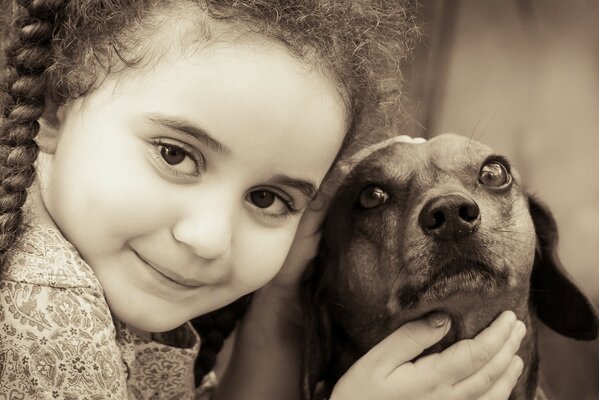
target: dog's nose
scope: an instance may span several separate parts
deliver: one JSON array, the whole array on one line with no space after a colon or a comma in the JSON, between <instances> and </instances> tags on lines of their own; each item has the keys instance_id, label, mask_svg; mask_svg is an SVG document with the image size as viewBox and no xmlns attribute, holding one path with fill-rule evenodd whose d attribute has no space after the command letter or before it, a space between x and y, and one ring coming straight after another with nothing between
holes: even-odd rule
<instances>
[{"instance_id":1,"label":"dog's nose","mask_svg":"<svg viewBox=\"0 0 599 400\"><path fill-rule=\"evenodd\" d=\"M454 193L435 197L429 200L422 209L419 216L419 223L425 234L434 236L442 240L462 239L471 236L474 231L479 227L481 220L479 207L475 201L466 197L461 194Z\"/></svg>"}]
</instances>

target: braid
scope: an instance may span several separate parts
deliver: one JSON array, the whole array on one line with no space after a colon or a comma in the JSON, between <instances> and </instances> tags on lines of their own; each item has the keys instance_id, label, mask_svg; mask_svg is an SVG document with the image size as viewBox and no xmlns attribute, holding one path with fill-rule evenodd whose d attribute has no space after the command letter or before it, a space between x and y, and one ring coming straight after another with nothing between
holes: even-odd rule
<instances>
[{"instance_id":1,"label":"braid","mask_svg":"<svg viewBox=\"0 0 599 400\"><path fill-rule=\"evenodd\" d=\"M203 377L211 371L212 371L216 362L217 355L220 351L226 338L232 333L237 323L245 313L251 300L251 295L247 295L222 308L194 319L190 322L198 332L202 341L199 354L196 360L195 367L195 379L196 385L201 384Z\"/></svg>"},{"instance_id":2,"label":"braid","mask_svg":"<svg viewBox=\"0 0 599 400\"><path fill-rule=\"evenodd\" d=\"M61 5L62 0L19 0L19 4L27 11L26 15L15 18L12 41L5 49L6 62L2 72L0 88L1 101L3 111L0 122L0 265L19 233L22 220L22 206L26 200L27 190L35 178L34 164L39 150L34 140L39 130L38 119L44 111L45 82L44 73L51 60L51 43L55 17L57 11Z\"/></svg>"}]
</instances>

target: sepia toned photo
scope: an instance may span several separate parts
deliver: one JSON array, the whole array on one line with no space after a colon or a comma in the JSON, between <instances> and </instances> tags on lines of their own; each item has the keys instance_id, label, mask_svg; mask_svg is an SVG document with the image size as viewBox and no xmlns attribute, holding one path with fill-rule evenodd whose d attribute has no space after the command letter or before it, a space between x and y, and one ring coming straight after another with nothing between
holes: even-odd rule
<instances>
[{"instance_id":1,"label":"sepia toned photo","mask_svg":"<svg viewBox=\"0 0 599 400\"><path fill-rule=\"evenodd\" d=\"M0 400L157 400L599 400L599 158L599 2L579 0L0 0Z\"/></svg>"}]
</instances>

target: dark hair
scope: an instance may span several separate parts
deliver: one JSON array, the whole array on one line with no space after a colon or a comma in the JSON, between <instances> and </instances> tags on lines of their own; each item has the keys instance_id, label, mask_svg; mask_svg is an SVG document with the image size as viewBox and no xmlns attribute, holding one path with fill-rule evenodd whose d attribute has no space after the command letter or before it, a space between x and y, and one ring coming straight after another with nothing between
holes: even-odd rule
<instances>
[{"instance_id":1,"label":"dark hair","mask_svg":"<svg viewBox=\"0 0 599 400\"><path fill-rule=\"evenodd\" d=\"M239 27L239 32L255 32L275 39L286 45L292 54L317 67L336 84L346 102L351 125L345 144L353 137L361 117L368 114L384 121L390 110L395 114L401 98L401 63L408 55L418 35L413 12L414 7L409 1L389 0L306 1L288 0L126 0L17 0L6 6L10 20L2 37L5 53L0 84L0 104L2 108L0 139L0 267L5 254L19 235L22 218L21 209L35 176L33 165L39 151L34 139L39 129L38 120L44 111L44 102L50 101L56 105L87 95L101 84L107 75L152 62L151 57L161 57L150 50L147 35L164 22L165 13L183 6L197 7L205 36L209 37L211 27L222 26ZM231 305L193 320L203 342L196 366L198 385L204 374L213 368L216 355L248 305L248 299L244 297Z\"/></svg>"}]
</instances>

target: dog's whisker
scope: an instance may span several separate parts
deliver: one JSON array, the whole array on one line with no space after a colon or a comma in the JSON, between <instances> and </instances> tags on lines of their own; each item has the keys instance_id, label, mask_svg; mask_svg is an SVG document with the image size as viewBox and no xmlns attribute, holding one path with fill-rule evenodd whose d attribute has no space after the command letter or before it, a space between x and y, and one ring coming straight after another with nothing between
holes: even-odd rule
<instances>
[{"instance_id":1,"label":"dog's whisker","mask_svg":"<svg viewBox=\"0 0 599 400\"><path fill-rule=\"evenodd\" d=\"M482 138L487 131L488 133L488 129L492 122L494 120L498 110L496 107L483 130L481 131L481 135L476 139L482 139Z\"/></svg>"},{"instance_id":2,"label":"dog's whisker","mask_svg":"<svg viewBox=\"0 0 599 400\"><path fill-rule=\"evenodd\" d=\"M333 301L332 299L328 298L326 298L325 301L326 303L343 308L349 309L349 306L339 302Z\"/></svg>"},{"instance_id":3,"label":"dog's whisker","mask_svg":"<svg viewBox=\"0 0 599 400\"><path fill-rule=\"evenodd\" d=\"M495 237L492 241L500 243L497 239L501 239L501 243L507 242L511 244L517 243L524 244L528 242L526 239L530 239L530 236L525 233L521 232L516 232L508 230L503 231L495 231Z\"/></svg>"},{"instance_id":4,"label":"dog's whisker","mask_svg":"<svg viewBox=\"0 0 599 400\"><path fill-rule=\"evenodd\" d=\"M483 114L484 116L484 112L485 111L481 112L476 122L473 127L469 136L469 139L466 146L467 146L468 149L472 140L473 140L476 133L477 128L479 127L482 120Z\"/></svg>"},{"instance_id":5,"label":"dog's whisker","mask_svg":"<svg viewBox=\"0 0 599 400\"><path fill-rule=\"evenodd\" d=\"M493 232L492 242L502 243L506 242L513 243L526 243L529 237L526 233L508 230L498 230Z\"/></svg>"},{"instance_id":6,"label":"dog's whisker","mask_svg":"<svg viewBox=\"0 0 599 400\"><path fill-rule=\"evenodd\" d=\"M530 211L529 211L528 207L524 207L519 210L516 211L515 210L511 216L512 221L513 220L516 220L522 217L529 216Z\"/></svg>"},{"instance_id":7,"label":"dog's whisker","mask_svg":"<svg viewBox=\"0 0 599 400\"><path fill-rule=\"evenodd\" d=\"M522 231L511 229L508 228L510 227L500 227L502 226L493 229L494 234L495 233L501 233L518 234L526 236L530 236L530 232ZM503 228L505 229L500 229Z\"/></svg>"},{"instance_id":8,"label":"dog's whisker","mask_svg":"<svg viewBox=\"0 0 599 400\"><path fill-rule=\"evenodd\" d=\"M489 247L485 249L485 252L489 254L494 258L500 258L504 260L504 261L508 259L504 257L504 252L510 254L509 251L514 249L513 248L503 243L497 242L494 244L499 245L500 245L504 248L498 249L493 248L495 247ZM518 242L515 240L513 240L513 242Z\"/></svg>"},{"instance_id":9,"label":"dog's whisker","mask_svg":"<svg viewBox=\"0 0 599 400\"><path fill-rule=\"evenodd\" d=\"M491 255L493 255L495 259L496 258L497 258L503 261L505 265L507 265L512 270L515 265L515 264L512 260L508 258L503 254L499 254L499 253L494 251L490 251Z\"/></svg>"},{"instance_id":10,"label":"dog's whisker","mask_svg":"<svg viewBox=\"0 0 599 400\"><path fill-rule=\"evenodd\" d=\"M495 225L491 230L484 231L480 234L485 235L489 235L489 234L493 235L496 233L506 233L512 235L518 235L526 237L530 237L532 234L528 231L520 229L515 229L513 225L507 224Z\"/></svg>"}]
</instances>

